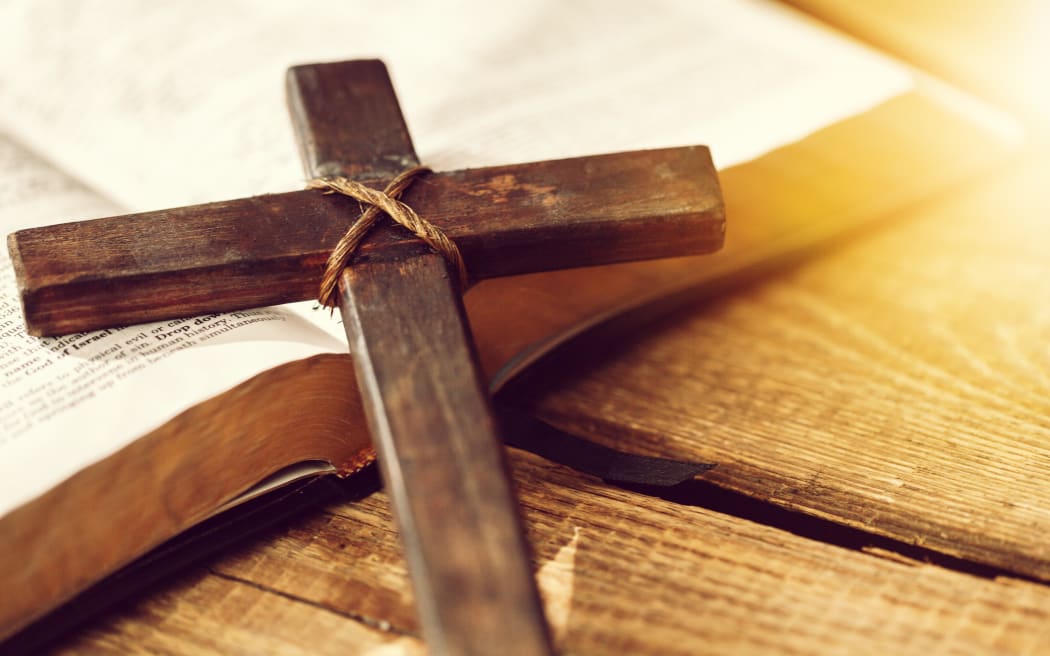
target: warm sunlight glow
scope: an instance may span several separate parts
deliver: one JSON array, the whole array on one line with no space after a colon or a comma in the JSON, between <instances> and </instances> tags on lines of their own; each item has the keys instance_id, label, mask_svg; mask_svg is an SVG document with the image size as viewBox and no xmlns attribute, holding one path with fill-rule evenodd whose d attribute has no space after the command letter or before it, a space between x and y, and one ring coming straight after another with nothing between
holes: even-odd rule
<instances>
[{"instance_id":1,"label":"warm sunlight glow","mask_svg":"<svg viewBox=\"0 0 1050 656\"><path fill-rule=\"evenodd\" d=\"M1012 28L1003 34L1003 45L1011 61L1018 67L1004 72L1009 89L1024 105L1025 112L1040 115L1045 122L1050 111L1050 4L1042 0L1029 0L1020 6L1014 18Z\"/></svg>"}]
</instances>

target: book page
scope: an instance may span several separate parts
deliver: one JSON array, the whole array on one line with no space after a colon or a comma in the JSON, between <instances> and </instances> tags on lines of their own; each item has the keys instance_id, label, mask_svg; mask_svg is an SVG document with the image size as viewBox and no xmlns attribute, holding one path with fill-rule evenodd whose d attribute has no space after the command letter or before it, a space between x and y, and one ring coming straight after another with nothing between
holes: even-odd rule
<instances>
[{"instance_id":1,"label":"book page","mask_svg":"<svg viewBox=\"0 0 1050 656\"><path fill-rule=\"evenodd\" d=\"M281 362L343 348L342 343L284 308L269 308L154 323L50 338L33 338L25 332L12 268L5 249L0 257L0 515L43 492L86 465L110 453L183 410ZM20 227L98 213L119 213L120 208L42 161L20 145L0 133L0 228L6 233Z\"/></svg>"},{"instance_id":2,"label":"book page","mask_svg":"<svg viewBox=\"0 0 1050 656\"><path fill-rule=\"evenodd\" d=\"M911 89L912 80L903 68L778 6L759 0L667 0L652 3L547 0L527 3L463 0L447 3L343 2L315 10L297 2L158 3L154 2L70 3L57 0L10 0L0 8L0 125L29 149L6 143L0 174L21 181L3 186L0 215L3 232L31 225L300 188L304 182L283 98L284 71L292 64L369 57L387 61L422 160L440 170L664 146L709 144L720 167L742 162ZM338 325L307 305L169 322L49 340L30 339L23 334L8 261L0 261L3 384L0 394L0 515L184 409L270 366L325 350L345 350ZM70 184L61 173L33 159L31 149L112 201Z\"/></svg>"},{"instance_id":3,"label":"book page","mask_svg":"<svg viewBox=\"0 0 1050 656\"><path fill-rule=\"evenodd\" d=\"M440 170L656 147L707 144L722 167L753 157L907 90L912 81L901 67L817 26L791 10L761 0L566 1L339 2L314 11L298 2L217 1L206 3L123 2L95 5L54 0L13 0L0 7L0 61L9 62L0 73L0 122L33 147L133 211L302 188L303 178L283 98L284 72L292 64L370 57L386 60L422 160Z\"/></svg>"}]
</instances>

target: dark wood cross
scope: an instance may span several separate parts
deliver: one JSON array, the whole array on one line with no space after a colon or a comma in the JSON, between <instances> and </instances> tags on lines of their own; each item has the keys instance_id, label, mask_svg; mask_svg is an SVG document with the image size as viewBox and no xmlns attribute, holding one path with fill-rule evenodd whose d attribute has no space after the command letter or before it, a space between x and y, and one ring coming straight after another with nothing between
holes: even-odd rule
<instances>
[{"instance_id":1,"label":"dark wood cross","mask_svg":"<svg viewBox=\"0 0 1050 656\"><path fill-rule=\"evenodd\" d=\"M375 226L340 279L340 305L371 429L405 549L426 640L433 653L549 654L550 644L501 447L463 309L460 285L443 258L393 222ZM29 332L41 336L313 298L328 254L361 209L357 200L305 190L20 231L9 238ZM715 251L723 243L724 213L717 179L706 147L685 147L428 174L413 183L401 199L457 243L473 280L545 270ZM397 173L419 164L385 67L377 60L298 66L288 73L288 98L307 177L347 176L379 189Z\"/></svg>"}]
</instances>

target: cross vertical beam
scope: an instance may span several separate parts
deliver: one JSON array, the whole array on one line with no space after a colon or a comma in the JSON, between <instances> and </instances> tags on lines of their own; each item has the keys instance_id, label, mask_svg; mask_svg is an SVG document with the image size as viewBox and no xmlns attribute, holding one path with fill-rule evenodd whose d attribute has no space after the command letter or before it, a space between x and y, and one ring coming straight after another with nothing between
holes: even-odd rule
<instances>
[{"instance_id":1,"label":"cross vertical beam","mask_svg":"<svg viewBox=\"0 0 1050 656\"><path fill-rule=\"evenodd\" d=\"M441 256L429 253L403 262L386 261L348 268L341 281L341 308L370 428L403 543L428 647L436 654L550 654L547 629L535 587L527 546L494 418L472 346L458 288ZM389 307L388 298L398 298L396 306Z\"/></svg>"},{"instance_id":2,"label":"cross vertical beam","mask_svg":"<svg viewBox=\"0 0 1050 656\"><path fill-rule=\"evenodd\" d=\"M476 654L539 655L553 652L534 580L514 492L465 317L459 286L441 255L423 251L415 255L358 259L340 278L340 308L382 474L392 502L428 647L435 654ZM289 103L307 175L390 176L418 162L385 69L378 61L301 67L289 71Z\"/></svg>"}]
</instances>

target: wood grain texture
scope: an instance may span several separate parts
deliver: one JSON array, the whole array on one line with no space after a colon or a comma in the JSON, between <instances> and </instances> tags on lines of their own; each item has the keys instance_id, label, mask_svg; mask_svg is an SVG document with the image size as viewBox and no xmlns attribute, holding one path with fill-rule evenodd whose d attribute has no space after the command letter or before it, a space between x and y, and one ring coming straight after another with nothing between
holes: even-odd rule
<instances>
[{"instance_id":1,"label":"wood grain texture","mask_svg":"<svg viewBox=\"0 0 1050 656\"><path fill-rule=\"evenodd\" d=\"M371 259L359 258L339 278L339 304L351 350L366 416L386 484L394 504L429 651L435 655L502 654L541 656L551 653L550 638L528 562L528 552L493 415L464 312L459 281L454 282L442 257L410 242L409 248L375 248ZM375 175L394 166L414 165L418 162L383 64L372 61L302 67L289 73L289 101L307 176L324 175L333 169ZM498 228L480 238L501 242ZM375 233L364 242L375 245Z\"/></svg>"},{"instance_id":2,"label":"wood grain texture","mask_svg":"<svg viewBox=\"0 0 1050 656\"><path fill-rule=\"evenodd\" d=\"M672 317L602 339L594 336L555 356L526 406L562 427L647 454L721 463L708 477L720 485L775 504L1030 577L1050 581L1050 487L1050 364L1045 339L1050 329L1050 261L1045 252L1045 217L1050 197L1043 182L1050 160L1038 158L1007 169L993 181L924 207L907 223L730 298L710 301L699 294Z\"/></svg>"},{"instance_id":3,"label":"wood grain texture","mask_svg":"<svg viewBox=\"0 0 1050 656\"><path fill-rule=\"evenodd\" d=\"M306 177L343 176L353 178L392 178L401 172L419 164L404 118L385 65L380 60L358 60L292 67L288 72L286 80L286 96Z\"/></svg>"},{"instance_id":4,"label":"wood grain texture","mask_svg":"<svg viewBox=\"0 0 1050 656\"><path fill-rule=\"evenodd\" d=\"M930 654L1035 654L1050 641L1050 591L1046 586L1008 579L985 579L903 559L892 560L821 543L783 531L697 507L683 506L613 488L521 452L511 452L531 542L536 546L536 568L560 653L571 654ZM230 650L272 653L288 643L294 626L304 645L317 644L311 629L335 615L346 618L331 639L355 635L357 621L385 628L405 649L372 652L369 644L341 643L344 653L416 653L405 637L419 634L386 497L377 495L358 503L334 506L265 541L211 564L212 575L183 590L163 593L74 641L61 654L102 644L165 646L171 653L193 653L203 640L229 640L230 633L247 642ZM276 622L254 624L251 636L241 630L246 621L227 612L236 601L257 612L290 599L297 603ZM217 590L216 577L241 583L238 594ZM200 607L214 607L216 618L207 620Z\"/></svg>"},{"instance_id":5,"label":"wood grain texture","mask_svg":"<svg viewBox=\"0 0 1050 656\"><path fill-rule=\"evenodd\" d=\"M551 654L548 631L528 564L528 552L495 421L473 349L458 286L441 255L427 254L403 261L367 262L343 271L340 306L369 425L406 552L428 648L435 654Z\"/></svg>"},{"instance_id":6,"label":"wood grain texture","mask_svg":"<svg viewBox=\"0 0 1050 656\"><path fill-rule=\"evenodd\" d=\"M204 571L189 572L183 581L142 604L135 605L125 616L109 618L109 630L91 630L55 650L54 653L115 655L135 654L194 654L219 656L272 654L312 656L319 655L371 654L375 656L422 656L426 653L419 639L364 624L338 612L266 591L252 584Z\"/></svg>"},{"instance_id":7,"label":"wood grain texture","mask_svg":"<svg viewBox=\"0 0 1050 656\"><path fill-rule=\"evenodd\" d=\"M361 208L350 198L308 190L18 231L8 241L30 332L52 334L302 300L314 297L327 256ZM472 277L478 279L551 269L715 251L723 244L724 220L721 197L707 148L686 147L430 174L407 190L401 200L439 227L459 246ZM358 260L397 258L419 251L419 240L399 226L377 226L359 249Z\"/></svg>"}]
</instances>

